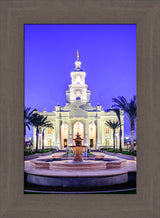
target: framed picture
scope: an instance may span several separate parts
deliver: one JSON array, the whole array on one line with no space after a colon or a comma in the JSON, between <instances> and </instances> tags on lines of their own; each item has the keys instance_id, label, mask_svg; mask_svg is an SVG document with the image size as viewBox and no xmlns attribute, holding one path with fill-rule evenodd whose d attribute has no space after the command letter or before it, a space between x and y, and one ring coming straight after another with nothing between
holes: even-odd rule
<instances>
[{"instance_id":1,"label":"framed picture","mask_svg":"<svg viewBox=\"0 0 160 218\"><path fill-rule=\"evenodd\" d=\"M25 24L24 28L25 62L25 95L24 124L25 128L24 161L24 171L25 175L24 188L24 193L75 194L91 194L117 193L136 194L136 25L108 24L101 25L79 24L41 25ZM68 63L74 60L72 65ZM78 45L79 50L75 49Z\"/></svg>"},{"instance_id":2,"label":"framed picture","mask_svg":"<svg viewBox=\"0 0 160 218\"><path fill-rule=\"evenodd\" d=\"M158 207L159 191L159 169L158 142L157 138L158 130L159 94L159 58L160 42L159 33L160 29L159 25L160 11L159 2L155 1L132 2L126 1L121 2L119 1L112 2L108 1L92 2L90 1L78 2L71 1L66 4L64 0L57 1L36 1L32 2L22 1L5 1L1 2L1 36L0 40L1 50L1 95L2 99L1 110L1 138L2 142L1 151L1 181L0 185L1 189L1 217L81 217L106 217L107 215L111 217L131 217L159 217L160 212ZM134 24L137 28L137 94L137 150L138 154L137 159L137 191L135 195L113 194L55 194L24 194L24 164L24 78L24 25L28 24ZM95 144L93 139L90 144Z\"/></svg>"}]
</instances>

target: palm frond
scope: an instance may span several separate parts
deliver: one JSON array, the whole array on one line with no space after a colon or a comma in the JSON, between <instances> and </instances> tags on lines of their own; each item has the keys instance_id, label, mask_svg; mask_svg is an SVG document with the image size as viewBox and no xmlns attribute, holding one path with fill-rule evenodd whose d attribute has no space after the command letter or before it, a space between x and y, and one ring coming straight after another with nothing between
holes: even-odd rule
<instances>
[{"instance_id":1,"label":"palm frond","mask_svg":"<svg viewBox=\"0 0 160 218\"><path fill-rule=\"evenodd\" d=\"M120 109L118 108L113 108L112 110L116 113L119 123L121 123L120 113Z\"/></svg>"},{"instance_id":2,"label":"palm frond","mask_svg":"<svg viewBox=\"0 0 160 218\"><path fill-rule=\"evenodd\" d=\"M112 105L112 107L120 108L125 111L127 110L128 103L124 96L118 96L118 98L113 98L112 101L117 104Z\"/></svg>"},{"instance_id":3,"label":"palm frond","mask_svg":"<svg viewBox=\"0 0 160 218\"><path fill-rule=\"evenodd\" d=\"M31 111L31 108L29 107L25 107L24 112L24 126L26 130L26 126L30 131L30 126L32 126L32 122L31 122L33 114L33 112L35 109Z\"/></svg>"},{"instance_id":4,"label":"palm frond","mask_svg":"<svg viewBox=\"0 0 160 218\"><path fill-rule=\"evenodd\" d=\"M53 124L48 120L47 121L47 116L44 116L37 113L34 113L31 121L33 125L34 126L38 128L41 127L46 128L44 127L49 127L53 128Z\"/></svg>"},{"instance_id":5,"label":"palm frond","mask_svg":"<svg viewBox=\"0 0 160 218\"><path fill-rule=\"evenodd\" d=\"M119 127L121 126L121 125L117 119L117 121L113 121L109 120L108 122L107 120L105 124L110 127L110 128L114 130Z\"/></svg>"},{"instance_id":6,"label":"palm frond","mask_svg":"<svg viewBox=\"0 0 160 218\"><path fill-rule=\"evenodd\" d=\"M114 98L112 99L115 104L111 107L116 107L117 109L117 107L121 109L125 112L126 116L128 119L130 123L131 127L131 129L134 128L134 124L136 119L136 97L134 94L133 99L131 99L129 103L127 101L124 96L119 96L118 98Z\"/></svg>"}]
</instances>

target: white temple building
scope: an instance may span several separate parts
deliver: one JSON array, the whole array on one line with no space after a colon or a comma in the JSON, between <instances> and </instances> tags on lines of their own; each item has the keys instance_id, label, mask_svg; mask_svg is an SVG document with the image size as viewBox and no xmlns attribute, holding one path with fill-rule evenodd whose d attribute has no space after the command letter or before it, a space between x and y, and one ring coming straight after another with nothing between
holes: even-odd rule
<instances>
[{"instance_id":1,"label":"white temple building","mask_svg":"<svg viewBox=\"0 0 160 218\"><path fill-rule=\"evenodd\" d=\"M66 92L67 101L65 106L63 107L59 105L55 106L55 110L48 112L46 110L37 113L47 116L49 120L53 123L54 129L50 128L45 128L44 133L44 148L52 147L56 146L60 149L64 149L69 146L74 144L75 135L79 132L83 140L82 144L94 149L104 146L113 147L113 130L106 126L105 122L108 120L117 120L116 112L110 111L106 111L99 105L95 106L91 106L90 99L91 92L88 90L88 86L85 82L86 73L82 70L78 50L77 53L77 59L75 62L75 69L71 73L71 83L68 90ZM33 146L36 147L36 130L34 127L33 132ZM118 149L119 143L119 128L116 131L116 145ZM122 125L122 149L124 145L124 125ZM43 147L42 146L42 136L43 135L39 134L39 148ZM121 122L124 123L124 114L121 110Z\"/></svg>"}]
</instances>

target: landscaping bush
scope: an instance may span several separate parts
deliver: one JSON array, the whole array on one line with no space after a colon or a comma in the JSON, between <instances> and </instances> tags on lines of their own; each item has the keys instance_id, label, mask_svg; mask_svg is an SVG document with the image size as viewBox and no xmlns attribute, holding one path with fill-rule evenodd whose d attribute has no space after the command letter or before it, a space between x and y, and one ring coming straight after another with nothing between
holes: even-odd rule
<instances>
[{"instance_id":1,"label":"landscaping bush","mask_svg":"<svg viewBox=\"0 0 160 218\"><path fill-rule=\"evenodd\" d=\"M27 146L25 151L24 154L24 155L28 155L35 154L35 149L33 149L33 146Z\"/></svg>"},{"instance_id":2,"label":"landscaping bush","mask_svg":"<svg viewBox=\"0 0 160 218\"><path fill-rule=\"evenodd\" d=\"M39 148L38 153L45 153L50 152L56 150L55 148L51 148L47 149L43 149L45 150L40 149Z\"/></svg>"},{"instance_id":3,"label":"landscaping bush","mask_svg":"<svg viewBox=\"0 0 160 218\"><path fill-rule=\"evenodd\" d=\"M117 152L112 148L108 148L104 147L106 148L101 148L101 151L113 152L113 153Z\"/></svg>"},{"instance_id":4,"label":"landscaping bush","mask_svg":"<svg viewBox=\"0 0 160 218\"><path fill-rule=\"evenodd\" d=\"M124 148L122 151L121 153L121 151L116 149L115 151L113 148L109 148L103 147L105 148L101 148L101 151L105 151L113 153L120 153L128 155L136 156L136 150L135 150L131 152L132 151L128 151L128 149Z\"/></svg>"},{"instance_id":5,"label":"landscaping bush","mask_svg":"<svg viewBox=\"0 0 160 218\"><path fill-rule=\"evenodd\" d=\"M24 151L24 155L31 155L36 153L35 149L32 148L34 147L27 147L25 153ZM56 150L55 148L51 148L49 149L44 149L42 152L42 149L39 149L37 153L45 153L53 151L57 151Z\"/></svg>"},{"instance_id":6,"label":"landscaping bush","mask_svg":"<svg viewBox=\"0 0 160 218\"><path fill-rule=\"evenodd\" d=\"M68 150L64 155L66 156L71 155L73 155L73 151L72 150Z\"/></svg>"},{"instance_id":7,"label":"landscaping bush","mask_svg":"<svg viewBox=\"0 0 160 218\"><path fill-rule=\"evenodd\" d=\"M89 155L93 156L93 155L89 150L89 148L87 151L87 155Z\"/></svg>"},{"instance_id":8,"label":"landscaping bush","mask_svg":"<svg viewBox=\"0 0 160 218\"><path fill-rule=\"evenodd\" d=\"M122 155L123 154L129 155L136 156L136 151L134 150L135 151L130 152L132 151L122 151Z\"/></svg>"}]
</instances>

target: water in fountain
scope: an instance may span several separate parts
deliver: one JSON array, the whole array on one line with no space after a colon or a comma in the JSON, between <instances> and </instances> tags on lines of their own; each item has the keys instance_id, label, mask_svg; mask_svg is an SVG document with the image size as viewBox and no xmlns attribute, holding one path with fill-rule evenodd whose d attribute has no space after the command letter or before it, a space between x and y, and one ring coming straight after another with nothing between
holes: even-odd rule
<instances>
[{"instance_id":1,"label":"water in fountain","mask_svg":"<svg viewBox=\"0 0 160 218\"><path fill-rule=\"evenodd\" d=\"M87 162L88 161L87 156L87 147L86 147L84 152L83 155L83 161Z\"/></svg>"}]
</instances>

